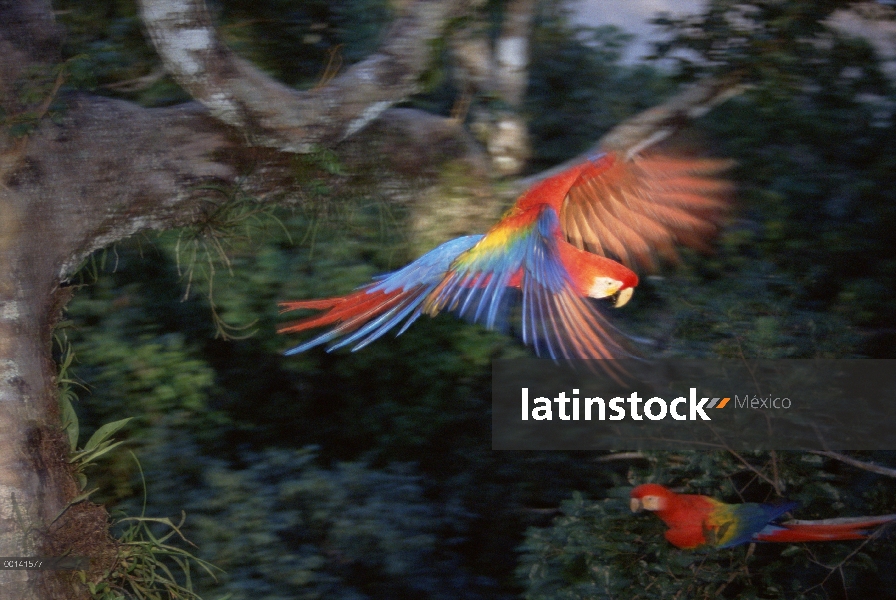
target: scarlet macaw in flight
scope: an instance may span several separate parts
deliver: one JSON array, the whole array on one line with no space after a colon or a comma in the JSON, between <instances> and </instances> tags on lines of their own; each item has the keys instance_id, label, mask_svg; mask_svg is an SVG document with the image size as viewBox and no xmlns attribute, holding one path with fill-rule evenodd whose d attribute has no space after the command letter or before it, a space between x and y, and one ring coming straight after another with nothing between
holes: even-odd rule
<instances>
[{"instance_id":1,"label":"scarlet macaw in flight","mask_svg":"<svg viewBox=\"0 0 896 600\"><path fill-rule=\"evenodd\" d=\"M444 243L402 269L383 276L345 296L280 303L281 312L303 309L324 310L321 314L279 328L279 334L332 325L332 329L285 352L288 356L336 340L329 350L345 346L360 349L404 321L400 335L422 314L434 316L444 309L494 329L508 310L509 289L522 291L522 339L540 354L556 358L604 359L628 355L611 332L615 330L586 298L616 297L615 306L622 307L631 297L639 278L629 267L654 268L657 255L676 260L675 243L703 250L719 226L730 184L713 176L728 166L725 160L675 158L659 154L629 158L608 152L577 164L532 186L487 234L464 236Z\"/></svg>"},{"instance_id":2,"label":"scarlet macaw in flight","mask_svg":"<svg viewBox=\"0 0 896 600\"><path fill-rule=\"evenodd\" d=\"M884 524L896 521L896 514L870 517L777 521L783 514L798 506L795 502L774 505L753 503L727 504L704 495L678 494L661 485L651 483L637 486L630 494L632 511L646 510L656 513L668 526L665 536L670 543L682 549L709 547L726 548L752 542L800 542L850 540L867 538L871 530Z\"/></svg>"}]
</instances>

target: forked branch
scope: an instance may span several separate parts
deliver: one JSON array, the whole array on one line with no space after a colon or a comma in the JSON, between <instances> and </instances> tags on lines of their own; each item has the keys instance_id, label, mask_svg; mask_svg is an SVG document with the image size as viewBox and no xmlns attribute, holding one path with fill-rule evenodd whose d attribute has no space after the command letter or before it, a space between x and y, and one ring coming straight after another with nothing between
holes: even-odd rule
<instances>
[{"instance_id":1,"label":"forked branch","mask_svg":"<svg viewBox=\"0 0 896 600\"><path fill-rule=\"evenodd\" d=\"M315 145L338 142L358 131L389 107L418 91L418 80L430 57L429 42L439 36L448 19L458 15L467 2L463 0L417 0L407 3L394 21L378 51L323 85L307 91L298 91L280 83L236 55L222 42L214 27L204 0L140 0L141 17L166 68L183 87L218 119L243 131L252 143L291 152L310 152Z\"/></svg>"}]
</instances>

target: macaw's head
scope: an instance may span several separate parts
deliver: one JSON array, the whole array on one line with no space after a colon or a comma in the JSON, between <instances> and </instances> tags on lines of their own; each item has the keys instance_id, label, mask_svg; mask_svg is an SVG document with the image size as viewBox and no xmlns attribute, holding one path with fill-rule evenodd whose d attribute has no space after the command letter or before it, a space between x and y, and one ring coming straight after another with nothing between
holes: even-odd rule
<instances>
[{"instance_id":1,"label":"macaw's head","mask_svg":"<svg viewBox=\"0 0 896 600\"><path fill-rule=\"evenodd\" d=\"M675 493L660 485L651 483L637 486L630 492L630 507L632 512L637 512L643 510L654 512L664 510L669 504Z\"/></svg>"},{"instance_id":2,"label":"macaw's head","mask_svg":"<svg viewBox=\"0 0 896 600\"><path fill-rule=\"evenodd\" d=\"M593 298L600 298L615 297L614 306L618 308L624 306L631 298L638 283L638 278L636 274L622 264L604 257L586 253L591 257L587 261L586 273L591 277L587 283L587 295Z\"/></svg>"},{"instance_id":3,"label":"macaw's head","mask_svg":"<svg viewBox=\"0 0 896 600\"><path fill-rule=\"evenodd\" d=\"M581 295L596 298L604 298L615 297L614 307L622 307L631 299L634 289L638 283L637 275L619 262L580 249L562 240L558 247L561 259L568 273L575 283Z\"/></svg>"}]
</instances>

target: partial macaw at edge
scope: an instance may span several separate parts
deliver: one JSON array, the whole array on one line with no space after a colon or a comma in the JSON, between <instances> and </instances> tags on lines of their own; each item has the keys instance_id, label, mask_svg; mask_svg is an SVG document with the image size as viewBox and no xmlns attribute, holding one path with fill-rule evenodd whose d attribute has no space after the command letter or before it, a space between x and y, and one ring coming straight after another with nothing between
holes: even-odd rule
<instances>
[{"instance_id":1,"label":"partial macaw at edge","mask_svg":"<svg viewBox=\"0 0 896 600\"><path fill-rule=\"evenodd\" d=\"M331 341L330 350L348 345L359 350L401 323L400 335L422 314L433 316L446 309L494 330L508 311L509 289L522 291L521 330L524 343L534 346L537 354L555 358L615 358L629 355L605 317L585 299L615 297L617 308L626 304L639 280L632 267L654 268L657 254L675 260L675 244L705 250L728 204L723 200L731 185L714 177L728 162L708 159L682 159L658 155L625 159L609 152L579 163L532 186L487 234L466 236L446 242L400 270L387 274L347 295L333 298L280 303L281 313L305 308L327 312L279 328L281 334L329 325L333 328L285 353L294 354Z\"/></svg>"},{"instance_id":2,"label":"partial macaw at edge","mask_svg":"<svg viewBox=\"0 0 896 600\"><path fill-rule=\"evenodd\" d=\"M690 549L705 547L727 548L751 542L800 542L866 539L875 528L896 521L896 514L878 516L816 520L797 520L779 521L780 517L796 507L798 503L766 504L752 503L728 504L704 495L679 494L661 485L652 483L637 486L630 494L632 512L644 510L656 513L668 526L665 536L669 542L679 548Z\"/></svg>"}]
</instances>

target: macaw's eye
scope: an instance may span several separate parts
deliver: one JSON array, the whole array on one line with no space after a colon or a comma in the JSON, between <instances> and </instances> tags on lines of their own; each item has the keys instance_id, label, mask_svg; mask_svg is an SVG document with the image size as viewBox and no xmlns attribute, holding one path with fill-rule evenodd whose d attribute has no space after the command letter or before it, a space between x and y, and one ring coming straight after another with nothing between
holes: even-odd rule
<instances>
[{"instance_id":1,"label":"macaw's eye","mask_svg":"<svg viewBox=\"0 0 896 600\"><path fill-rule=\"evenodd\" d=\"M662 510L664 502L660 496L649 495L645 496L641 499L641 503L644 510L651 511L655 511Z\"/></svg>"}]
</instances>

